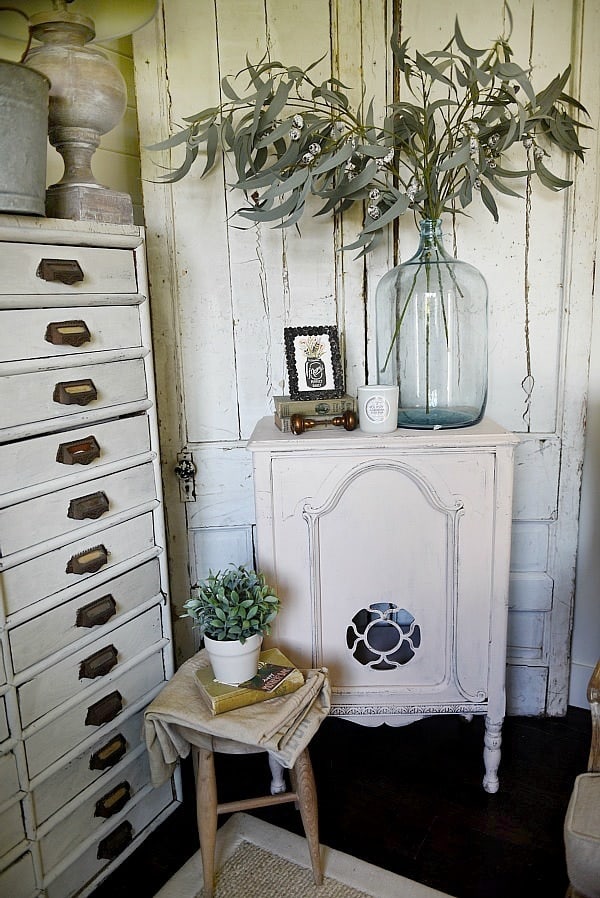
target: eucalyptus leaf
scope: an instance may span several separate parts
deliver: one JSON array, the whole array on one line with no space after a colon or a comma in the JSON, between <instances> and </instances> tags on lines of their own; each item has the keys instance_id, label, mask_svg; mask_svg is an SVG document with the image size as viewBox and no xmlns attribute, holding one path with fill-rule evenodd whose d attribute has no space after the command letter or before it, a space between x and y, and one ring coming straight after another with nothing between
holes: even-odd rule
<instances>
[{"instance_id":1,"label":"eucalyptus leaf","mask_svg":"<svg viewBox=\"0 0 600 898\"><path fill-rule=\"evenodd\" d=\"M491 214L496 222L499 220L498 209L492 193L484 183L480 183L480 187L481 197L484 204Z\"/></svg>"},{"instance_id":2,"label":"eucalyptus leaf","mask_svg":"<svg viewBox=\"0 0 600 898\"><path fill-rule=\"evenodd\" d=\"M555 175L542 163L541 159L534 157L534 164L536 172L542 183L551 190L560 190L571 186L572 181L563 179Z\"/></svg>"},{"instance_id":3,"label":"eucalyptus leaf","mask_svg":"<svg viewBox=\"0 0 600 898\"><path fill-rule=\"evenodd\" d=\"M372 221L363 228L363 233L368 234L385 227L395 219L407 211L410 202L408 196L401 194L392 206L379 218Z\"/></svg>"},{"instance_id":4,"label":"eucalyptus leaf","mask_svg":"<svg viewBox=\"0 0 600 898\"><path fill-rule=\"evenodd\" d=\"M483 55L488 51L485 49L475 49L470 47L463 38L458 19L458 18L455 19L454 38L460 52L472 59L476 59Z\"/></svg>"},{"instance_id":5,"label":"eucalyptus leaf","mask_svg":"<svg viewBox=\"0 0 600 898\"><path fill-rule=\"evenodd\" d=\"M146 148L151 151L158 151L172 148L187 142L190 137L190 133L191 129L187 128L181 130L170 137L164 140L147 146Z\"/></svg>"}]
</instances>

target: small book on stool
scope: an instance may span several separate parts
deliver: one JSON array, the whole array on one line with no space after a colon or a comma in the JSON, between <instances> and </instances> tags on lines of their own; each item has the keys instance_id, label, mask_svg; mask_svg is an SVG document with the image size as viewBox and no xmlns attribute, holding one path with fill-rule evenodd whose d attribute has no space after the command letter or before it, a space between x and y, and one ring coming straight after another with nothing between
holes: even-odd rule
<instances>
[{"instance_id":1,"label":"small book on stool","mask_svg":"<svg viewBox=\"0 0 600 898\"><path fill-rule=\"evenodd\" d=\"M237 686L223 684L215 680L211 666L196 670L196 677L201 695L214 716L227 711L290 694L304 684L304 675L278 648L271 648L260 653L258 674L253 678Z\"/></svg>"}]
</instances>

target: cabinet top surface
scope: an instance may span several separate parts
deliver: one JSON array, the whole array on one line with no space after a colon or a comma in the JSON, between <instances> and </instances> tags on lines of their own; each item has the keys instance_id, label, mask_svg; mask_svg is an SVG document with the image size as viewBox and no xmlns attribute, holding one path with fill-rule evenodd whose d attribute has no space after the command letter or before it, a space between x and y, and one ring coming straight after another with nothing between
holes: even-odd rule
<instances>
[{"instance_id":1,"label":"cabinet top surface","mask_svg":"<svg viewBox=\"0 0 600 898\"><path fill-rule=\"evenodd\" d=\"M144 231L137 225L117 225L100 222L76 221L65 219L56 219L34 216L0 214L0 241L31 243L60 243L72 245L79 245L136 247L142 242Z\"/></svg>"},{"instance_id":2,"label":"cabinet top surface","mask_svg":"<svg viewBox=\"0 0 600 898\"><path fill-rule=\"evenodd\" d=\"M301 435L281 432L276 426L271 416L266 416L258 422L246 446L251 451L305 451L312 450L397 449L484 448L493 448L499 446L512 446L519 442L518 436L487 418L475 425L463 428L432 430L423 430L399 428L388 434L366 434L358 429L348 432L342 428L328 429L316 428Z\"/></svg>"}]
</instances>

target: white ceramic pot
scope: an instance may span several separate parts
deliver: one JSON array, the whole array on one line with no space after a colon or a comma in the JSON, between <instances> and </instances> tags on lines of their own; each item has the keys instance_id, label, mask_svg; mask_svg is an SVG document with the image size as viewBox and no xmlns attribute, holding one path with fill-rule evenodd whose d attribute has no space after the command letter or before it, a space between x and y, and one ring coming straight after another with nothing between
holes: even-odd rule
<instances>
[{"instance_id":1,"label":"white ceramic pot","mask_svg":"<svg viewBox=\"0 0 600 898\"><path fill-rule=\"evenodd\" d=\"M239 640L231 641L220 641L204 636L204 643L207 650L215 678L218 682L229 685L238 685L252 678L257 673L259 657L263 639L262 634L257 634L250 637L242 644Z\"/></svg>"}]
</instances>

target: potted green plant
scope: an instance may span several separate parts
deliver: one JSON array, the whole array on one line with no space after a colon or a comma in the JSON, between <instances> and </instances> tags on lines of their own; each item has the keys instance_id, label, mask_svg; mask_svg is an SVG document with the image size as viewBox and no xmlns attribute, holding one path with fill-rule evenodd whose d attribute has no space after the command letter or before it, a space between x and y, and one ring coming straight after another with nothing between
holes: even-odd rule
<instances>
[{"instance_id":1,"label":"potted green plant","mask_svg":"<svg viewBox=\"0 0 600 898\"><path fill-rule=\"evenodd\" d=\"M365 212L358 238L345 246L363 255L375 248L385 229L407 212L413 214L422 234L419 250L412 259L389 274L376 300L377 377L380 383L400 383L400 424L432 428L472 424L482 416L487 394L487 287L476 269L447 255L442 244L442 215L464 215L471 203L482 203L496 222L500 218L496 196L528 196L533 178L554 192L568 187L572 181L554 174L547 163L553 150L584 160L584 149L577 137L585 107L565 91L570 75L570 66L539 90L533 88L529 67L516 64L509 41L513 23L510 8L505 4L508 32L484 49L471 47L456 20L453 34L439 50L410 52L408 41L391 40L394 62L401 78L400 98L388 107L382 122L375 122L372 104L363 99L353 107L346 86L333 77L317 84L312 77L316 63L306 69L264 60L255 65L248 62L238 79L222 79L222 102L186 118L186 127L150 149L185 148L183 162L161 176L166 182L184 178L197 158L204 160L203 176L215 166L220 153L233 158L236 174L232 188L244 192L247 202L236 214L249 222L283 228L296 225L309 206L309 196L321 201L316 214L344 211L358 202ZM238 88L241 77L248 77L248 84Z\"/></svg>"},{"instance_id":2,"label":"potted green plant","mask_svg":"<svg viewBox=\"0 0 600 898\"><path fill-rule=\"evenodd\" d=\"M186 613L181 616L193 618L204 640L215 678L220 682L236 686L256 675L263 636L270 633L271 625L280 608L280 600L261 572L241 566L232 565L224 571L210 572L207 578L192 587L190 599L183 606Z\"/></svg>"}]
</instances>

